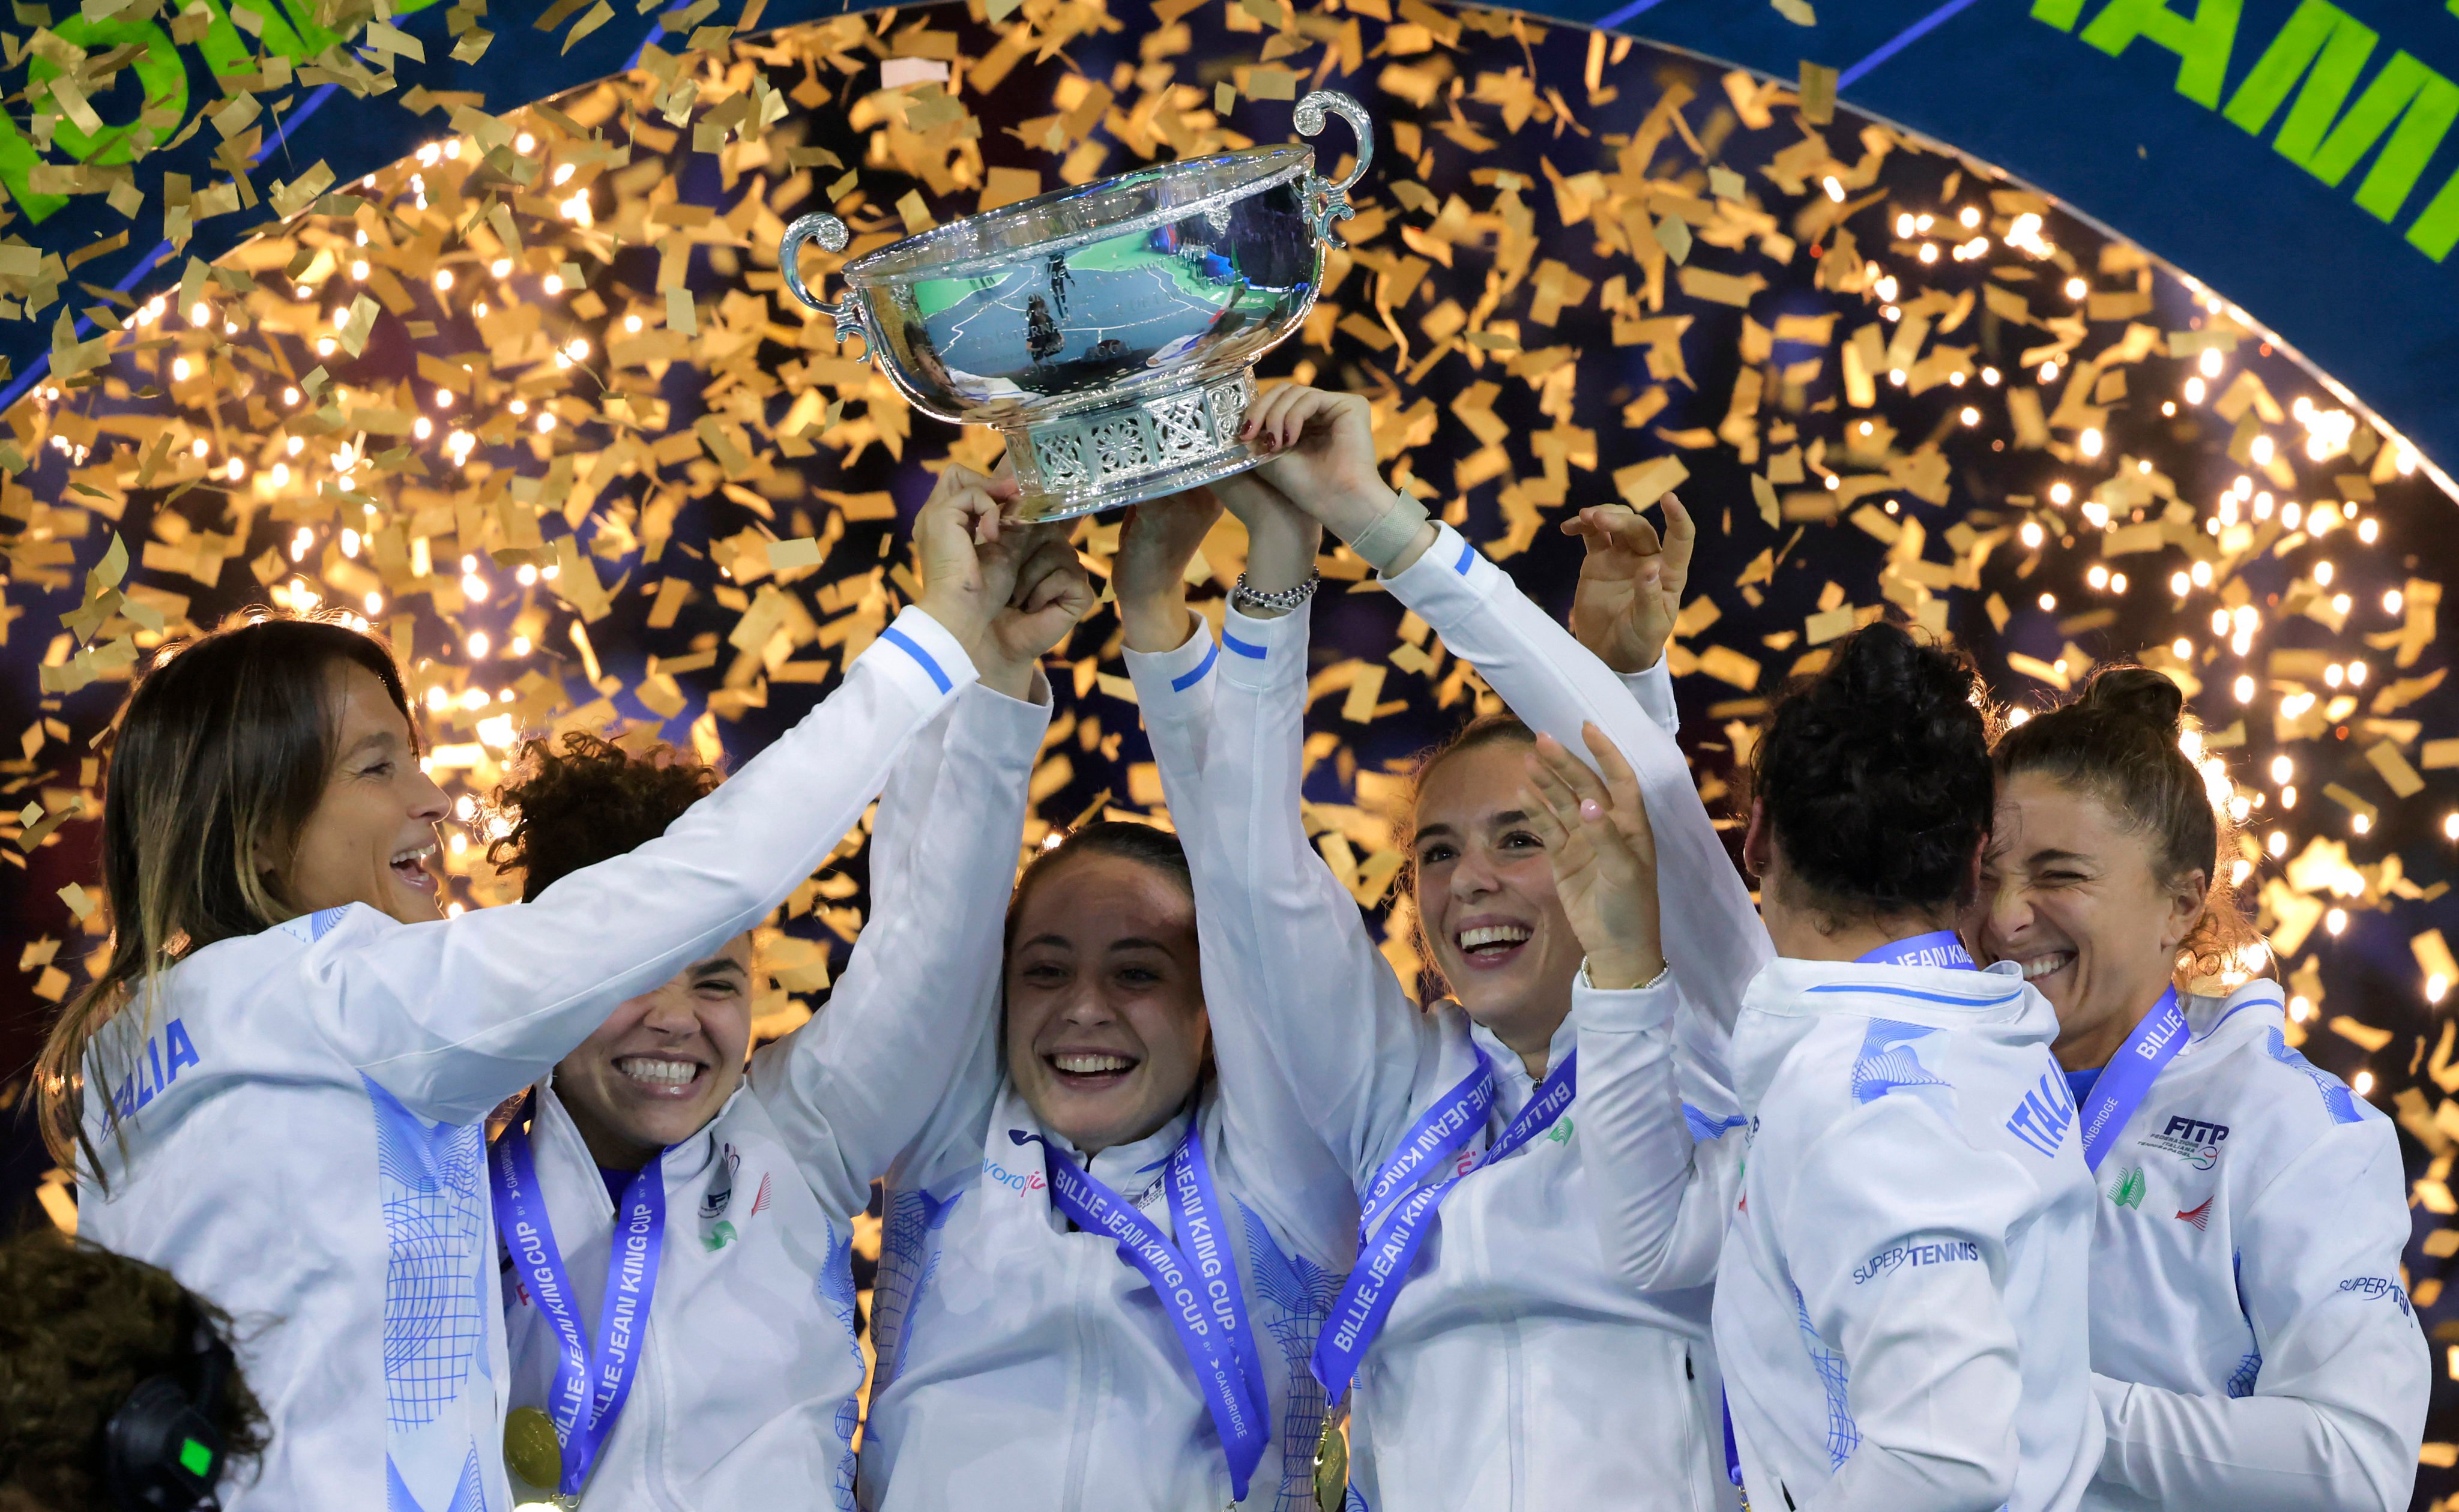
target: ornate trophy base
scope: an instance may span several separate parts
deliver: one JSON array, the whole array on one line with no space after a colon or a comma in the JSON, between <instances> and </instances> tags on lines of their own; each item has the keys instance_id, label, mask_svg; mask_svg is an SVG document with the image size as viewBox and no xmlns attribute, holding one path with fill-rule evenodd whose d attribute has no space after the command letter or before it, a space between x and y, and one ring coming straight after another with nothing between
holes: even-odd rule
<instances>
[{"instance_id":1,"label":"ornate trophy base","mask_svg":"<svg viewBox=\"0 0 2459 1512\"><path fill-rule=\"evenodd\" d=\"M1199 487L1241 472L1263 459L1251 445L1237 439L1237 430L1256 388L1251 372L1239 372L1153 393L1137 399L1030 423L1000 426L1022 493L1013 513L1017 518L1036 522L1062 519L1117 508Z\"/></svg>"}]
</instances>

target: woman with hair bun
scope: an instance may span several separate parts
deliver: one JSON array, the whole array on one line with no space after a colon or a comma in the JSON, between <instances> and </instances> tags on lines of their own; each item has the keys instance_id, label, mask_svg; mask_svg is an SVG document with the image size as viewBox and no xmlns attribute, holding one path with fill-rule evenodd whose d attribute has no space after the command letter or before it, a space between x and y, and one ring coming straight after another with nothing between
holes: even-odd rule
<instances>
[{"instance_id":1,"label":"woman with hair bun","mask_svg":"<svg viewBox=\"0 0 2459 1512\"><path fill-rule=\"evenodd\" d=\"M1976 677L1964 659L1879 622L1841 642L1825 672L1780 702L1755 753L1754 800L1744 850L1778 956L1750 984L1729 1051L1746 1138L1693 1144L1677 1095L1657 900L1692 884L1676 869L1660 877L1649 821L1617 753L1599 747L1604 778L1547 742L1531 764L1530 809L1539 813L1565 906L1588 953L1578 999L1588 1134L1617 1155L1595 1166L1602 1240L1630 1283L1653 1289L1715 1279L1714 1338L1728 1386L1731 1466L1756 1506L1951 1512L2076 1508L2100 1460L2102 1424L2091 1402L2086 1308L2092 1196L2065 1081L2048 1048L2058 1028L2049 1005L2007 963L1978 971L1955 935L1991 825L1991 775Z\"/></svg>"},{"instance_id":2,"label":"woman with hair bun","mask_svg":"<svg viewBox=\"0 0 2459 1512\"><path fill-rule=\"evenodd\" d=\"M2431 1366L2399 1270L2409 1230L2402 1161L2391 1121L2288 1045L2280 985L2260 976L2217 996L2195 991L2260 959L2261 946L2235 904L2228 821L2182 746L2183 695L2166 676L2138 666L2102 670L2075 702L2008 728L1996 744L1996 828L1965 932L1985 960L2012 963L2057 1012L2056 1053L2078 1106L2079 1145L2099 1185L2091 1271L2092 1383L2109 1437L2086 1506L2122 1512L2154 1508L2359 1512L2408 1503L2424 1425Z\"/></svg>"}]
</instances>

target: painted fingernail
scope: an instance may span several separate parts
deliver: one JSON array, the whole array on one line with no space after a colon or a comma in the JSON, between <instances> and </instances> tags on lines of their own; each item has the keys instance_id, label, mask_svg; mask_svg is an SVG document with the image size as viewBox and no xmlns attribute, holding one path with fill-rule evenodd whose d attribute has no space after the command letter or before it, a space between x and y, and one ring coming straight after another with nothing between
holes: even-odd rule
<instances>
[{"instance_id":1,"label":"painted fingernail","mask_svg":"<svg viewBox=\"0 0 2459 1512\"><path fill-rule=\"evenodd\" d=\"M1580 811L1584 819L1593 821L1604 817L1605 811L1601 804L1592 799L1583 799L1580 806Z\"/></svg>"}]
</instances>

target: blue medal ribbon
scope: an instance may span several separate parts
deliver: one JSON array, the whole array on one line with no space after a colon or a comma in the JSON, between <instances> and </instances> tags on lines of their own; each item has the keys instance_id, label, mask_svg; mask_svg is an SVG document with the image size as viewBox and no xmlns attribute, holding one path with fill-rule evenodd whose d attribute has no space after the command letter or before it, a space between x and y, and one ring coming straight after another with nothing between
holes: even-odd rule
<instances>
[{"instance_id":1,"label":"blue medal ribbon","mask_svg":"<svg viewBox=\"0 0 2459 1512\"><path fill-rule=\"evenodd\" d=\"M1311 1358L1311 1369L1335 1403L1347 1390L1359 1362L1380 1331L1444 1197L1468 1171L1498 1163L1550 1126L1569 1107L1576 1096L1576 1052L1564 1057L1493 1144L1462 1169L1429 1186L1418 1185L1424 1176L1452 1159L1484 1126L1495 1097L1495 1072L1482 1050L1480 1066L1410 1127L1398 1152L1379 1169L1363 1197L1357 1262L1345 1282Z\"/></svg>"},{"instance_id":2,"label":"blue medal ribbon","mask_svg":"<svg viewBox=\"0 0 2459 1512\"><path fill-rule=\"evenodd\" d=\"M626 1186L617 1211L594 1352L584 1338L575 1293L547 1212L525 1122L506 1131L494 1146L493 1200L497 1228L528 1290L555 1332L559 1346L548 1414L562 1447L559 1495L577 1497L622 1409L637 1375L662 1255L665 1195L662 1176L662 1154L650 1160Z\"/></svg>"},{"instance_id":3,"label":"blue medal ribbon","mask_svg":"<svg viewBox=\"0 0 2459 1512\"><path fill-rule=\"evenodd\" d=\"M1857 964L1973 970L1978 968L1954 931L1937 931L1892 942L1857 958Z\"/></svg>"},{"instance_id":4,"label":"blue medal ribbon","mask_svg":"<svg viewBox=\"0 0 2459 1512\"><path fill-rule=\"evenodd\" d=\"M1180 1244L1174 1245L1150 1225L1137 1208L1040 1135L1010 1129L1013 1144L1040 1143L1053 1205L1081 1228L1114 1239L1120 1257L1143 1274L1168 1313L1225 1448L1235 1501L1243 1501L1268 1441L1265 1388L1241 1286L1194 1119L1187 1131L1170 1159L1166 1179Z\"/></svg>"},{"instance_id":5,"label":"blue medal ribbon","mask_svg":"<svg viewBox=\"0 0 2459 1512\"><path fill-rule=\"evenodd\" d=\"M2082 1133L2082 1145L2088 1167L2095 1173L2111 1144L2123 1129L2158 1077L2189 1039L2186 1015L2172 985L2134 1030L2094 1082L2077 1115Z\"/></svg>"}]
</instances>

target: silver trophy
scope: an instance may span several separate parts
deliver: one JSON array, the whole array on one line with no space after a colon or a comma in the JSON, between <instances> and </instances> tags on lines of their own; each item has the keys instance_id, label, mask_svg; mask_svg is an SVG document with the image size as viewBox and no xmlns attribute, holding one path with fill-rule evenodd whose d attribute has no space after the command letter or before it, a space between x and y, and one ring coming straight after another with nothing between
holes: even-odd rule
<instances>
[{"instance_id":1,"label":"silver trophy","mask_svg":"<svg viewBox=\"0 0 2459 1512\"><path fill-rule=\"evenodd\" d=\"M862 334L868 355L918 410L945 422L987 425L1002 432L1022 492L1015 513L1029 521L1071 517L1198 487L1247 469L1261 458L1236 432L1255 390L1253 365L1302 323L1314 303L1332 225L1354 215L1346 195L1372 161L1372 117L1350 95L1322 90L1296 102L1296 131L1313 137L1332 113L1348 121L1358 138L1356 170L1336 182L1317 176L1309 148L1264 146L1159 165L988 211L894 242L847 263L841 303L820 301L800 277L796 255L807 241L835 252L849 243L845 223L828 213L806 215L788 227L779 251L784 282L800 300L835 320L837 340Z\"/></svg>"}]
</instances>

